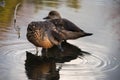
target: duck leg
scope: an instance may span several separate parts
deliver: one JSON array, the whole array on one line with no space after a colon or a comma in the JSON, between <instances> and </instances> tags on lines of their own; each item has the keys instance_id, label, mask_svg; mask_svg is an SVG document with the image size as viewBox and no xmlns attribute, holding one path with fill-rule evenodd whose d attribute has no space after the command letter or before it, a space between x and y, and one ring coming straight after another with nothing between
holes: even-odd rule
<instances>
[{"instance_id":1,"label":"duck leg","mask_svg":"<svg viewBox=\"0 0 120 80\"><path fill-rule=\"evenodd\" d=\"M61 42L58 46L58 47L63 53L64 49L62 47Z\"/></svg>"},{"instance_id":2,"label":"duck leg","mask_svg":"<svg viewBox=\"0 0 120 80\"><path fill-rule=\"evenodd\" d=\"M48 49L46 47L45 52L45 56L48 57Z\"/></svg>"},{"instance_id":3,"label":"duck leg","mask_svg":"<svg viewBox=\"0 0 120 80\"><path fill-rule=\"evenodd\" d=\"M39 53L38 48L39 47L36 47L36 54L34 55L38 56L38 51Z\"/></svg>"}]
</instances>

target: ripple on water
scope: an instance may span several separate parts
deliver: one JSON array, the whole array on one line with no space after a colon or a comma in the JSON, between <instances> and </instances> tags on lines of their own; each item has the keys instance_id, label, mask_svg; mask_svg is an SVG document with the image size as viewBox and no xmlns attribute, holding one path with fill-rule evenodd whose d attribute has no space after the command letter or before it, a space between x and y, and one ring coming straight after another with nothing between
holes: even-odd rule
<instances>
[{"instance_id":1,"label":"ripple on water","mask_svg":"<svg viewBox=\"0 0 120 80\"><path fill-rule=\"evenodd\" d=\"M69 78L73 78L77 80L77 78L80 79L87 80L85 79L90 78L92 80L96 80L96 78L104 78L106 72L111 72L115 70L120 66L116 57L107 55L105 54L98 53L96 54L92 54L88 56L84 56L82 59L78 58L69 62L64 63L62 68L60 72L61 77L60 77L61 79L69 76ZM12 78L8 80L10 80L14 79L18 80L22 79L20 77L24 78L25 79L27 78L25 74L25 70L24 65L26 57L26 51L29 51L33 53L35 52L35 48L33 47L29 44L27 42L21 41L19 45L19 42L12 42L12 43L8 45L4 45L4 46L0 48L1 53L0 56L0 74L3 76L0 76L0 80L3 79ZM7 78L5 78L6 76L7 74Z\"/></svg>"},{"instance_id":2,"label":"ripple on water","mask_svg":"<svg viewBox=\"0 0 120 80\"><path fill-rule=\"evenodd\" d=\"M77 80L77 78L78 77L79 78L78 79L87 80L88 76L89 78L94 77L90 80L94 80L94 79L96 80L96 78L102 78L106 77L105 73L114 71L115 70L120 66L118 62L115 61L118 61L116 57L112 56L110 56L103 54L91 54L93 55L86 56L82 59L79 59L79 58L70 62L71 63L67 63L63 64L63 67L61 71L61 75L62 77L67 76L71 77L71 78L74 77L75 79ZM77 77L76 77L73 76L77 76ZM85 78L86 76L86 79Z\"/></svg>"},{"instance_id":3,"label":"ripple on water","mask_svg":"<svg viewBox=\"0 0 120 80\"><path fill-rule=\"evenodd\" d=\"M3 76L0 76L0 80L22 80L22 79L26 80L27 78L25 74L24 63L25 63L26 55L25 51L30 50L35 50L26 42L21 42L23 41L19 42L16 42L18 41L12 42L13 41L7 43L11 43L7 45L3 43L3 45L4 46L0 47L0 74Z\"/></svg>"}]
</instances>

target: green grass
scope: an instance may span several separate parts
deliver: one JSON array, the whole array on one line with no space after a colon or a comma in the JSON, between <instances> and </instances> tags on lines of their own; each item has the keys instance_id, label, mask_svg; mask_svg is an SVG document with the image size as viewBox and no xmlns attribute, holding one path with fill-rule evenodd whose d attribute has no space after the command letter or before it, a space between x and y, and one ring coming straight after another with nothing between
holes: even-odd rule
<instances>
[{"instance_id":1,"label":"green grass","mask_svg":"<svg viewBox=\"0 0 120 80\"><path fill-rule=\"evenodd\" d=\"M14 14L14 11L16 4L20 2L22 0L5 0L5 7L0 7L0 27L4 27L8 26L11 22L12 18Z\"/></svg>"}]
</instances>

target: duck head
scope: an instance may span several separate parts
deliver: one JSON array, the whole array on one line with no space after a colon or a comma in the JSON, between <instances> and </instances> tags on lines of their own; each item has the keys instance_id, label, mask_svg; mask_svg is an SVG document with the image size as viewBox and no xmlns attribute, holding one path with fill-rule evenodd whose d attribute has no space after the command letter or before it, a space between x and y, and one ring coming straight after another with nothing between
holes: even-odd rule
<instances>
[{"instance_id":1,"label":"duck head","mask_svg":"<svg viewBox=\"0 0 120 80\"><path fill-rule=\"evenodd\" d=\"M41 27L38 27L34 24L37 22L31 22L28 26L27 31L29 32L30 31L34 31L39 30L37 29Z\"/></svg>"},{"instance_id":2,"label":"duck head","mask_svg":"<svg viewBox=\"0 0 120 80\"><path fill-rule=\"evenodd\" d=\"M61 19L61 18L60 14L56 11L50 11L47 17L46 17L42 19L47 19L51 20L56 19Z\"/></svg>"}]
</instances>

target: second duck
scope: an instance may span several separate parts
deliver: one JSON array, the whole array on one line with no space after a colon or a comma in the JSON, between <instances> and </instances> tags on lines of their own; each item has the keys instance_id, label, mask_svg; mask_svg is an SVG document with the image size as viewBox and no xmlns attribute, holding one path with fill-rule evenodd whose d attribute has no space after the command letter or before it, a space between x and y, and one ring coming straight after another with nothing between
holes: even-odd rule
<instances>
[{"instance_id":1,"label":"second duck","mask_svg":"<svg viewBox=\"0 0 120 80\"><path fill-rule=\"evenodd\" d=\"M53 23L56 27L59 32L63 38L65 40L72 39L76 39L82 37L91 36L92 34L93 33L88 33L84 31L77 26L75 24L68 20L64 18L61 18L60 14L59 13L59 12L52 10L54 11L50 11L47 17L43 18L44 19L45 19Z\"/></svg>"}]
</instances>

